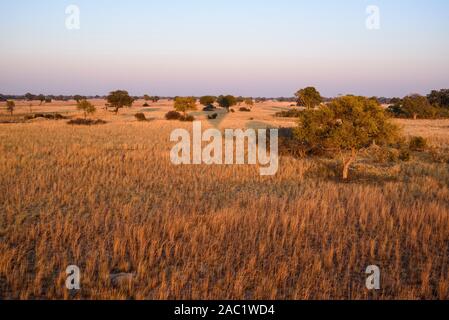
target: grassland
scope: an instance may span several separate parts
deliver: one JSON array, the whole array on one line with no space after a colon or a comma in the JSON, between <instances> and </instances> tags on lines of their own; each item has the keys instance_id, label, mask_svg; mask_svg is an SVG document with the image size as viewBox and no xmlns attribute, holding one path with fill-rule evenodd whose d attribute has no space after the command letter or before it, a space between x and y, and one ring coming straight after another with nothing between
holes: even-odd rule
<instances>
[{"instance_id":1,"label":"grassland","mask_svg":"<svg viewBox=\"0 0 449 320\"><path fill-rule=\"evenodd\" d=\"M172 107L172 102L163 101L146 108L140 100L132 109L121 110L118 116L100 108L95 117L108 121L106 125L88 127L68 125L65 120L34 120L24 123L0 124L0 299L327 299L449 299L449 164L428 154L414 154L411 161L375 165L361 161L354 167L352 180L345 184L336 177L334 161L282 157L277 176L261 177L256 166L173 166L169 160L171 130L178 127L190 128L190 124L165 121L162 116ZM208 126L231 127L294 126L292 119L275 119L273 113L288 108L288 104L268 102L255 106L251 113L236 113L210 123L203 113L195 114ZM449 147L449 121L423 121L399 120L405 134L426 136L438 154L445 156ZM65 268L72 263L81 267L81 291L72 294L65 287ZM376 292L365 290L366 266L375 264L381 268L382 289ZM74 108L74 102L32 107L34 112L58 112L73 117L82 115ZM28 112L28 103L18 103L15 120ZM142 110L152 121L138 123L132 115ZM111 276L122 273L127 274L126 281L113 282ZM105 101L95 100L97 106L102 107ZM1 119L9 119L5 111Z\"/></svg>"}]
</instances>

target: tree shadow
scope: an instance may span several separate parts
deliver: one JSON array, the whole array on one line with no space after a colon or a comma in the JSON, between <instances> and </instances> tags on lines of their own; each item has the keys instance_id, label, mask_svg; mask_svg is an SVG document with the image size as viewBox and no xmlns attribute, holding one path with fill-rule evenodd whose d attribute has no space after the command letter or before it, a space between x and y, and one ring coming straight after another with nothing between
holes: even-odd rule
<instances>
[{"instance_id":1,"label":"tree shadow","mask_svg":"<svg viewBox=\"0 0 449 320\"><path fill-rule=\"evenodd\" d=\"M394 163L388 164L368 164L359 162L351 166L348 180L343 180L342 175L342 164L340 160L328 158L330 159L319 158L315 160L315 165L306 172L305 176L308 178L315 178L327 180L337 183L346 184L359 184L376 185L391 182L396 182L400 181L399 172L400 174L400 166Z\"/></svg>"}]
</instances>

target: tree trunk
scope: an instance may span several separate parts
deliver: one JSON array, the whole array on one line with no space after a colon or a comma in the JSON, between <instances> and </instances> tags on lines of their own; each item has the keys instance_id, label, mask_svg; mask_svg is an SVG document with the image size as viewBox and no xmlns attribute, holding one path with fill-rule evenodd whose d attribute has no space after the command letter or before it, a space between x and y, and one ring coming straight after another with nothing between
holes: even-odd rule
<instances>
[{"instance_id":1,"label":"tree trunk","mask_svg":"<svg viewBox=\"0 0 449 320\"><path fill-rule=\"evenodd\" d=\"M352 149L351 152L351 156L347 159L343 159L343 170L342 177L345 181L349 179L349 170L351 165L356 159L357 154L355 149Z\"/></svg>"},{"instance_id":2,"label":"tree trunk","mask_svg":"<svg viewBox=\"0 0 449 320\"><path fill-rule=\"evenodd\" d=\"M416 120L417 120L418 116L417 114L413 114L413 119Z\"/></svg>"}]
</instances>

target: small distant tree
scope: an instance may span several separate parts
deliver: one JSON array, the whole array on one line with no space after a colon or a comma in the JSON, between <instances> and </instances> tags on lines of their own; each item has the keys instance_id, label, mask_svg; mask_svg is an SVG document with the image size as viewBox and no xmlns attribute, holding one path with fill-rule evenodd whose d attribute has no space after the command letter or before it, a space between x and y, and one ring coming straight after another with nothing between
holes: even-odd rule
<instances>
[{"instance_id":1,"label":"small distant tree","mask_svg":"<svg viewBox=\"0 0 449 320\"><path fill-rule=\"evenodd\" d=\"M86 100L87 98L85 96L79 95L74 95L73 98L78 104L81 100Z\"/></svg>"},{"instance_id":2,"label":"small distant tree","mask_svg":"<svg viewBox=\"0 0 449 320\"><path fill-rule=\"evenodd\" d=\"M254 102L252 98L246 98L244 102L246 103L244 104L251 108L252 107L254 106Z\"/></svg>"},{"instance_id":3,"label":"small distant tree","mask_svg":"<svg viewBox=\"0 0 449 320\"><path fill-rule=\"evenodd\" d=\"M449 89L443 89L439 91L435 90L433 90L427 97L429 103L436 107L449 109Z\"/></svg>"},{"instance_id":4,"label":"small distant tree","mask_svg":"<svg viewBox=\"0 0 449 320\"><path fill-rule=\"evenodd\" d=\"M146 102L150 101L151 99L151 97L147 94L146 93L143 97Z\"/></svg>"},{"instance_id":5,"label":"small distant tree","mask_svg":"<svg viewBox=\"0 0 449 320\"><path fill-rule=\"evenodd\" d=\"M84 99L77 102L77 109L83 111L84 115L85 120L86 119L88 114L92 114L96 112L96 108L93 104L88 101Z\"/></svg>"},{"instance_id":6,"label":"small distant tree","mask_svg":"<svg viewBox=\"0 0 449 320\"><path fill-rule=\"evenodd\" d=\"M241 96L237 97L236 96L236 101L239 106L245 101L245 98Z\"/></svg>"},{"instance_id":7,"label":"small distant tree","mask_svg":"<svg viewBox=\"0 0 449 320\"><path fill-rule=\"evenodd\" d=\"M45 103L52 103L52 99L48 97L45 99Z\"/></svg>"},{"instance_id":8,"label":"small distant tree","mask_svg":"<svg viewBox=\"0 0 449 320\"><path fill-rule=\"evenodd\" d=\"M206 107L206 106L213 105L215 103L216 99L216 97L212 96L204 96L200 98L200 104Z\"/></svg>"},{"instance_id":9,"label":"small distant tree","mask_svg":"<svg viewBox=\"0 0 449 320\"><path fill-rule=\"evenodd\" d=\"M35 95L34 95L30 93L26 93L25 96L25 97L27 101L31 101L35 99Z\"/></svg>"},{"instance_id":10,"label":"small distant tree","mask_svg":"<svg viewBox=\"0 0 449 320\"><path fill-rule=\"evenodd\" d=\"M12 116L15 109L15 102L11 100L8 100L6 103L6 107L7 111L9 111L11 115Z\"/></svg>"},{"instance_id":11,"label":"small distant tree","mask_svg":"<svg viewBox=\"0 0 449 320\"><path fill-rule=\"evenodd\" d=\"M134 99L130 96L128 92L124 90L115 90L117 91L110 92L110 93L107 97L107 103L108 101L110 107L114 108L114 111L116 115L120 109L124 107L131 107L134 101Z\"/></svg>"},{"instance_id":12,"label":"small distant tree","mask_svg":"<svg viewBox=\"0 0 449 320\"><path fill-rule=\"evenodd\" d=\"M46 97L42 94L38 95L36 98L39 102L40 100L40 104L41 106L44 101L45 101Z\"/></svg>"},{"instance_id":13,"label":"small distant tree","mask_svg":"<svg viewBox=\"0 0 449 320\"><path fill-rule=\"evenodd\" d=\"M237 100L234 96L230 95L225 95L227 96L219 96L217 100L218 103L220 107L225 108L229 113L230 108L236 105L237 104Z\"/></svg>"},{"instance_id":14,"label":"small distant tree","mask_svg":"<svg viewBox=\"0 0 449 320\"><path fill-rule=\"evenodd\" d=\"M153 103L157 103L160 99L160 97L158 96L155 96L151 97L151 99Z\"/></svg>"},{"instance_id":15,"label":"small distant tree","mask_svg":"<svg viewBox=\"0 0 449 320\"><path fill-rule=\"evenodd\" d=\"M187 111L192 110L196 110L196 98L192 97L176 97L174 105L175 110L183 113L185 118L187 115Z\"/></svg>"},{"instance_id":16,"label":"small distant tree","mask_svg":"<svg viewBox=\"0 0 449 320\"><path fill-rule=\"evenodd\" d=\"M295 94L297 101L297 105L306 107L306 109L311 109L319 105L322 101L323 100L319 92L313 87L309 87L302 89L295 93Z\"/></svg>"},{"instance_id":17,"label":"small distant tree","mask_svg":"<svg viewBox=\"0 0 449 320\"><path fill-rule=\"evenodd\" d=\"M375 143L378 145L387 144L395 141L398 136L399 131L398 127L391 123L385 111L374 101L363 97L349 96L345 96L336 99L317 110L311 109L301 112L299 116L300 122L294 133L299 142L310 151L329 151L339 154L343 162L342 177L346 181L349 177L349 173L350 167L357 159L358 154L362 148L366 148Z\"/></svg>"},{"instance_id":18,"label":"small distant tree","mask_svg":"<svg viewBox=\"0 0 449 320\"><path fill-rule=\"evenodd\" d=\"M407 117L412 117L415 121L419 117L427 118L432 117L433 113L433 109L429 102L427 98L418 94L414 94L404 97L401 108L404 113L405 113Z\"/></svg>"}]
</instances>

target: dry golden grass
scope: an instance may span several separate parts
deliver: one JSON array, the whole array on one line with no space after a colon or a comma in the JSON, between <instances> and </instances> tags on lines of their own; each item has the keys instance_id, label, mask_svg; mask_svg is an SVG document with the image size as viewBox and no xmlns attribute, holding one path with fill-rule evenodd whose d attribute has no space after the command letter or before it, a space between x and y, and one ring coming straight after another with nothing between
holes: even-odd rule
<instances>
[{"instance_id":1,"label":"dry golden grass","mask_svg":"<svg viewBox=\"0 0 449 320\"><path fill-rule=\"evenodd\" d=\"M163 120L163 115L172 107L170 102L162 101L151 108L136 107L121 111L118 117L102 109L94 116L108 121L107 125L87 127L70 126L64 121L43 120L17 124L0 124L0 298L26 299L55 298L108 299L371 299L449 299L449 165L415 157L411 162L378 166L359 164L353 182L342 183L333 177L333 168L328 163L282 157L277 176L261 177L255 166L173 166L169 160L169 134L175 127L191 125ZM273 112L289 106L267 102L256 106L253 113L232 113L219 125L223 127L244 127L267 124L278 126L294 125L291 119L273 119ZM449 145L449 121L401 121L406 133L424 135L440 149ZM66 267L72 263L81 267L81 291L73 295L64 287ZM382 269L382 291L372 292L365 290L365 267L375 264ZM32 108L36 111L53 111L77 115L72 102ZM110 274L134 273L133 281L123 284L111 283ZM132 116L143 109L152 122L138 123ZM18 103L18 114L28 112L27 104ZM104 102L99 100L94 103L100 107Z\"/></svg>"}]
</instances>

